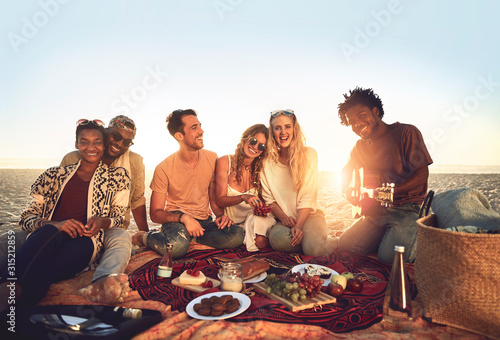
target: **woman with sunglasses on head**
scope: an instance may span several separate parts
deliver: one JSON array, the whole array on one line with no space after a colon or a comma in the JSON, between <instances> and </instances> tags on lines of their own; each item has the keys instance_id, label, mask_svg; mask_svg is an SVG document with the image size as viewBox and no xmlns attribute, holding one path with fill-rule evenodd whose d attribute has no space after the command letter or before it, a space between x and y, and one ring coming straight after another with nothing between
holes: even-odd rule
<instances>
[{"instance_id":1,"label":"woman with sunglasses on head","mask_svg":"<svg viewBox=\"0 0 500 340\"><path fill-rule=\"evenodd\" d=\"M144 231L149 231L146 208L146 200L144 196L145 186L145 168L142 156L137 153L130 150L137 131L135 123L131 118L123 115L118 115L110 120L107 128L104 142L105 146L102 162L109 166L122 167L128 171L131 179L130 207L126 213L123 228L126 229L130 226L130 213L131 211L135 222L139 230ZM79 161L81 157L78 151L74 151L65 155L60 165L68 165Z\"/></svg>"},{"instance_id":2,"label":"woman with sunglasses on head","mask_svg":"<svg viewBox=\"0 0 500 340\"><path fill-rule=\"evenodd\" d=\"M254 209L264 206L261 196L260 174L263 160L266 156L268 129L264 124L255 124L244 131L233 155L222 156L218 159L216 165L216 189L217 205L224 209L224 213L236 224L242 226L245 230L245 238L244 242L248 251L257 251L270 246L267 236L269 228L275 223L274 218L253 215Z\"/></svg>"},{"instance_id":3,"label":"woman with sunglasses on head","mask_svg":"<svg viewBox=\"0 0 500 340\"><path fill-rule=\"evenodd\" d=\"M16 304L33 305L41 300L53 282L69 278L85 269L88 265L97 261L100 256L103 240L103 230L110 228L121 228L123 221L123 216L127 208L130 189L130 180L126 169L110 167L102 163L101 158L104 152L104 139L105 133L102 121L82 119L77 122L75 147L79 150L82 159L78 162L67 166L52 167L41 174L31 187L31 195L33 199L29 207L22 213L20 224L23 230L31 234L15 254L15 267L10 265L4 270L0 283L0 312L7 308L7 296L14 292ZM12 284L12 273L15 273L15 287L7 286Z\"/></svg>"},{"instance_id":4,"label":"woman with sunglasses on head","mask_svg":"<svg viewBox=\"0 0 500 340\"><path fill-rule=\"evenodd\" d=\"M273 249L286 252L298 252L302 251L305 255L318 256L328 255L335 250L336 240L328 237L328 229L323 212L317 202L318 186L318 159L316 151L306 145L304 136L296 116L292 110L278 110L271 113L269 128L271 136L268 143L268 157L265 161L261 176L262 188L262 195L265 201L272 209L273 215L280 221L272 227L269 236L270 244Z\"/></svg>"},{"instance_id":5,"label":"woman with sunglasses on head","mask_svg":"<svg viewBox=\"0 0 500 340\"><path fill-rule=\"evenodd\" d=\"M128 293L128 277L124 272L130 259L132 247L130 234L127 230L130 224L131 212L139 231L149 231L146 208L146 200L144 196L145 186L145 168L142 156L130 150L137 131L135 122L130 117L119 115L112 118L109 122L104 140L104 152L101 161L108 166L125 168L129 172L131 184L128 210L125 213L122 228L112 228L105 231L104 236L104 252L99 265L96 269L90 285L80 290L80 295L94 302L103 303L113 303ZM62 166L76 163L82 158L78 150L66 154L60 164Z\"/></svg>"}]
</instances>

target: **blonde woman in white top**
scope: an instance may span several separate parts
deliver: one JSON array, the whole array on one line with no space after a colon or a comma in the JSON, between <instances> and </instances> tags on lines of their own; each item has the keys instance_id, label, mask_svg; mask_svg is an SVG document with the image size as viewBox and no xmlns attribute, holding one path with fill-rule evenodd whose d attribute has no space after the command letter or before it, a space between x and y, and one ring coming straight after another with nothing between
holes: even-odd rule
<instances>
[{"instance_id":1,"label":"blonde woman in white top","mask_svg":"<svg viewBox=\"0 0 500 340\"><path fill-rule=\"evenodd\" d=\"M272 208L273 215L280 221L270 230L269 241L273 249L286 252L302 252L306 255L317 256L329 255L336 248L337 240L328 236L328 230L323 211L317 202L318 186L318 158L315 149L305 146L305 138L293 110L278 110L271 113L270 122L270 137L268 143L268 157L265 161L261 176L262 190L262 196L267 204Z\"/></svg>"},{"instance_id":2,"label":"blonde woman in white top","mask_svg":"<svg viewBox=\"0 0 500 340\"><path fill-rule=\"evenodd\" d=\"M217 205L224 209L224 214L228 216L235 224L239 225L245 229L245 244L248 251L256 251L270 246L267 236L269 228L276 223L273 217L260 217L253 214L254 208L263 207L264 203L260 196L261 189L260 176L263 160L266 156L268 129L264 124L257 124L248 128L242 135L234 155L228 155L218 158L216 166L216 189Z\"/></svg>"}]
</instances>

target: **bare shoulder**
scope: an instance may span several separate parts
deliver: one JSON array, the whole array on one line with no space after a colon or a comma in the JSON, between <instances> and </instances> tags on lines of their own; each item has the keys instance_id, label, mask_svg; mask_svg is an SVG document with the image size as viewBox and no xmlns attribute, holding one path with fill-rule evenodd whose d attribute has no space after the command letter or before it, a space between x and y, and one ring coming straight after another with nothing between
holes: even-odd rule
<instances>
[{"instance_id":1,"label":"bare shoulder","mask_svg":"<svg viewBox=\"0 0 500 340\"><path fill-rule=\"evenodd\" d=\"M229 156L227 155L226 155L219 157L217 160L217 164L224 165L225 163L226 167L229 161Z\"/></svg>"},{"instance_id":2,"label":"bare shoulder","mask_svg":"<svg viewBox=\"0 0 500 340\"><path fill-rule=\"evenodd\" d=\"M229 164L229 157L228 155L224 155L217 159L216 166L216 171L217 173L224 172L222 173L227 173Z\"/></svg>"}]
</instances>

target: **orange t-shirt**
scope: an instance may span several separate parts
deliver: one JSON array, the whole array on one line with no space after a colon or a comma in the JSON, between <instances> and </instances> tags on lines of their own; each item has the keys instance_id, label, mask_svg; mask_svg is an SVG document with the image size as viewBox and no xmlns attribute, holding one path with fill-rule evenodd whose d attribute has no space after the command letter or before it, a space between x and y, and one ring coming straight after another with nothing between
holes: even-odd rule
<instances>
[{"instance_id":1,"label":"orange t-shirt","mask_svg":"<svg viewBox=\"0 0 500 340\"><path fill-rule=\"evenodd\" d=\"M199 152L199 159L195 168L191 169L181 160L177 152L170 155L156 167L150 187L154 192L167 194L166 211L181 211L197 219L203 220L211 216L211 212L209 202L209 186L214 177L217 154L210 151L201 149Z\"/></svg>"}]
</instances>

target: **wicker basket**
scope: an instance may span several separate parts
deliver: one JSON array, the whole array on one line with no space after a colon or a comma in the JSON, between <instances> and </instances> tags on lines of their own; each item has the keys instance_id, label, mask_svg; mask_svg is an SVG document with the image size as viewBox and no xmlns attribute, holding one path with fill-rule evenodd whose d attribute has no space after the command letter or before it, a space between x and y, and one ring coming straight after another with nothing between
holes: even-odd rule
<instances>
[{"instance_id":1,"label":"wicker basket","mask_svg":"<svg viewBox=\"0 0 500 340\"><path fill-rule=\"evenodd\" d=\"M489 336L500 337L500 234L472 234L448 231L436 228L438 222L434 214L418 220L417 250L415 264L415 278L419 296L424 308L424 316L434 322L456 327Z\"/></svg>"}]
</instances>

